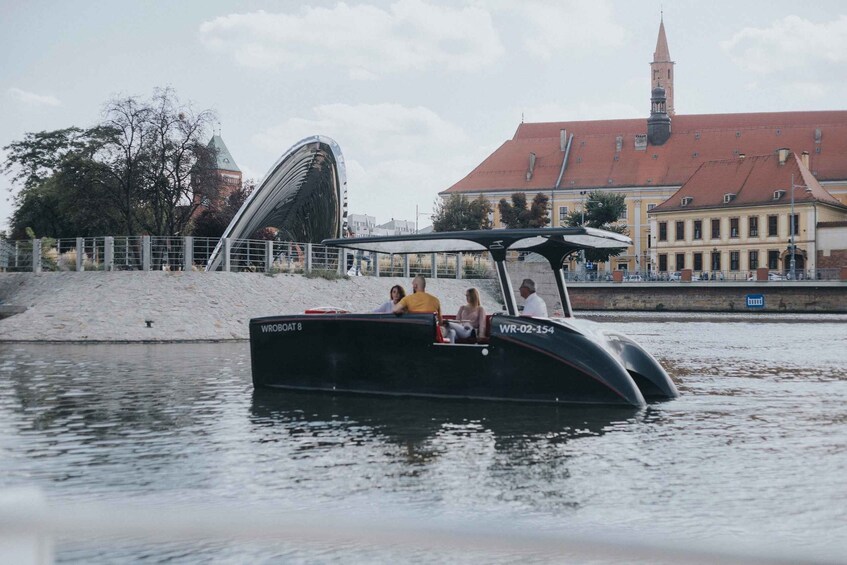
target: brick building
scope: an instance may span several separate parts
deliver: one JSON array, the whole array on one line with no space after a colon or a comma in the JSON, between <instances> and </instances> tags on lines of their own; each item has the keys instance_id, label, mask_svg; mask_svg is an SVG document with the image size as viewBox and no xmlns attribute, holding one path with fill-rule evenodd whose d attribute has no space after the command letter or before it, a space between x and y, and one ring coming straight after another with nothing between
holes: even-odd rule
<instances>
[{"instance_id":1,"label":"brick building","mask_svg":"<svg viewBox=\"0 0 847 565\"><path fill-rule=\"evenodd\" d=\"M459 192L472 199L482 195L495 207L494 227L502 227L495 204L517 192L525 192L529 200L540 191L550 198L551 226L563 225L568 212L583 209L588 193L596 190L625 195L626 214L619 219L626 224L635 244L604 268L645 271L657 269L655 254L649 252L657 234L651 232L648 213L674 195L704 163L748 156L776 155L780 149L787 148L794 154L808 154L808 170L824 191L843 204L847 204L847 111L782 112L686 115L676 113L674 95L674 69L662 20L651 67L650 113L646 119L594 120L519 124L513 137L505 142L465 177L439 194L444 198Z\"/></svg>"}]
</instances>

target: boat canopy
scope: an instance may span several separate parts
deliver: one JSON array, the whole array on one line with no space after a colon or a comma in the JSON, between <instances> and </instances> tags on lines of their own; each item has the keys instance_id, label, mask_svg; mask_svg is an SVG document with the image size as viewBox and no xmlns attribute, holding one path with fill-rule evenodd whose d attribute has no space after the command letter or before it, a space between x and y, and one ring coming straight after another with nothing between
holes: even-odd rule
<instances>
[{"instance_id":1,"label":"boat canopy","mask_svg":"<svg viewBox=\"0 0 847 565\"><path fill-rule=\"evenodd\" d=\"M496 260L504 260L506 251L530 251L535 252L560 265L564 257L578 250L624 248L633 244L629 237L609 231L584 227L475 230L389 236L377 236L322 240L323 245L383 253L403 254L445 252L472 252L489 251Z\"/></svg>"}]
</instances>

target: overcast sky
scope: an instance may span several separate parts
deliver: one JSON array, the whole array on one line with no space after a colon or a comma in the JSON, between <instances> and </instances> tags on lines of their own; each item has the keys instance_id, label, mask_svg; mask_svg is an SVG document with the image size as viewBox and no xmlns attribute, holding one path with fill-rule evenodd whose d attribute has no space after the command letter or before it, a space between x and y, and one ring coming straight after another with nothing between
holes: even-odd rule
<instances>
[{"instance_id":1,"label":"overcast sky","mask_svg":"<svg viewBox=\"0 0 847 565\"><path fill-rule=\"evenodd\" d=\"M625 0L472 2L423 0L325 2L259 1L82 1L0 0L0 148L30 132L97 124L105 101L116 95L149 97L155 87L173 86L181 100L217 113L223 138L246 177L259 180L288 148L306 136L321 134L338 141L347 162L350 212L375 215L379 224L392 218L414 220L417 204L424 226L438 193L462 178L513 134L523 115L526 122L646 117L649 113L650 69L662 9L675 75L675 107L678 114L847 109L847 4L839 1L637 1ZM0 178L0 229L8 227L10 181Z\"/></svg>"}]
</instances>

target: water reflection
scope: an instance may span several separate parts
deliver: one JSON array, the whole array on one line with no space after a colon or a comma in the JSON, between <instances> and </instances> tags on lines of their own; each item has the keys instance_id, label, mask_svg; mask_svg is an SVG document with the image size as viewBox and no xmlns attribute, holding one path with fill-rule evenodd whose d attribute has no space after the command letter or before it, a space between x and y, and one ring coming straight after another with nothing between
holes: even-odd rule
<instances>
[{"instance_id":1,"label":"water reflection","mask_svg":"<svg viewBox=\"0 0 847 565\"><path fill-rule=\"evenodd\" d=\"M353 436L368 436L407 446L421 445L445 433L465 435L488 433L494 438L497 448L506 451L516 442L535 441L562 443L575 438L602 435L617 425L633 420L644 412L634 408L560 406L412 398L341 395L269 390L253 391L251 407L252 422L258 426L281 426L294 436L307 428L313 431L321 428L341 430Z\"/></svg>"}]
</instances>

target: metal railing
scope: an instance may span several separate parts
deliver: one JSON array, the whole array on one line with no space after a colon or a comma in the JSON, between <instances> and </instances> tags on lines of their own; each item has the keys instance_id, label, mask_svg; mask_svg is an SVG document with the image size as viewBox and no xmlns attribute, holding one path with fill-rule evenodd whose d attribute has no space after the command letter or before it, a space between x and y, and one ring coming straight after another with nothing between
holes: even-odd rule
<instances>
[{"instance_id":1,"label":"metal railing","mask_svg":"<svg viewBox=\"0 0 847 565\"><path fill-rule=\"evenodd\" d=\"M434 278L464 278L469 279L492 278L494 270L490 258L481 253L444 253L401 255L353 251L311 243L241 239L227 239L222 246L224 255L219 270L237 272L288 273L334 272L341 276L376 276L407 277L419 274ZM0 240L0 271L11 272L162 270L167 271L203 271L220 240L216 238L136 236L104 236L105 237L19 240Z\"/></svg>"},{"instance_id":2,"label":"metal railing","mask_svg":"<svg viewBox=\"0 0 847 565\"><path fill-rule=\"evenodd\" d=\"M421 274L431 278L457 278L472 279L493 278L494 270L490 257L484 253L432 253L403 255L347 250L310 243L240 239L226 239L222 247L224 252L220 270L237 272L291 273L334 272L341 276L357 276L408 277ZM155 270L174 271L203 271L220 240L215 238L137 236L104 236L104 237L19 240L0 240L0 272ZM730 270L726 271L693 271L692 282L748 282L757 280L757 271ZM624 271L623 282L629 283L682 281L680 271L655 272ZM565 271L565 278L569 283L590 282L614 282L613 273L608 271ZM795 271L795 281L838 281L841 276L840 269L834 268ZM767 281L786 281L792 279L787 271L770 270ZM519 253L512 260L521 260Z\"/></svg>"}]
</instances>

